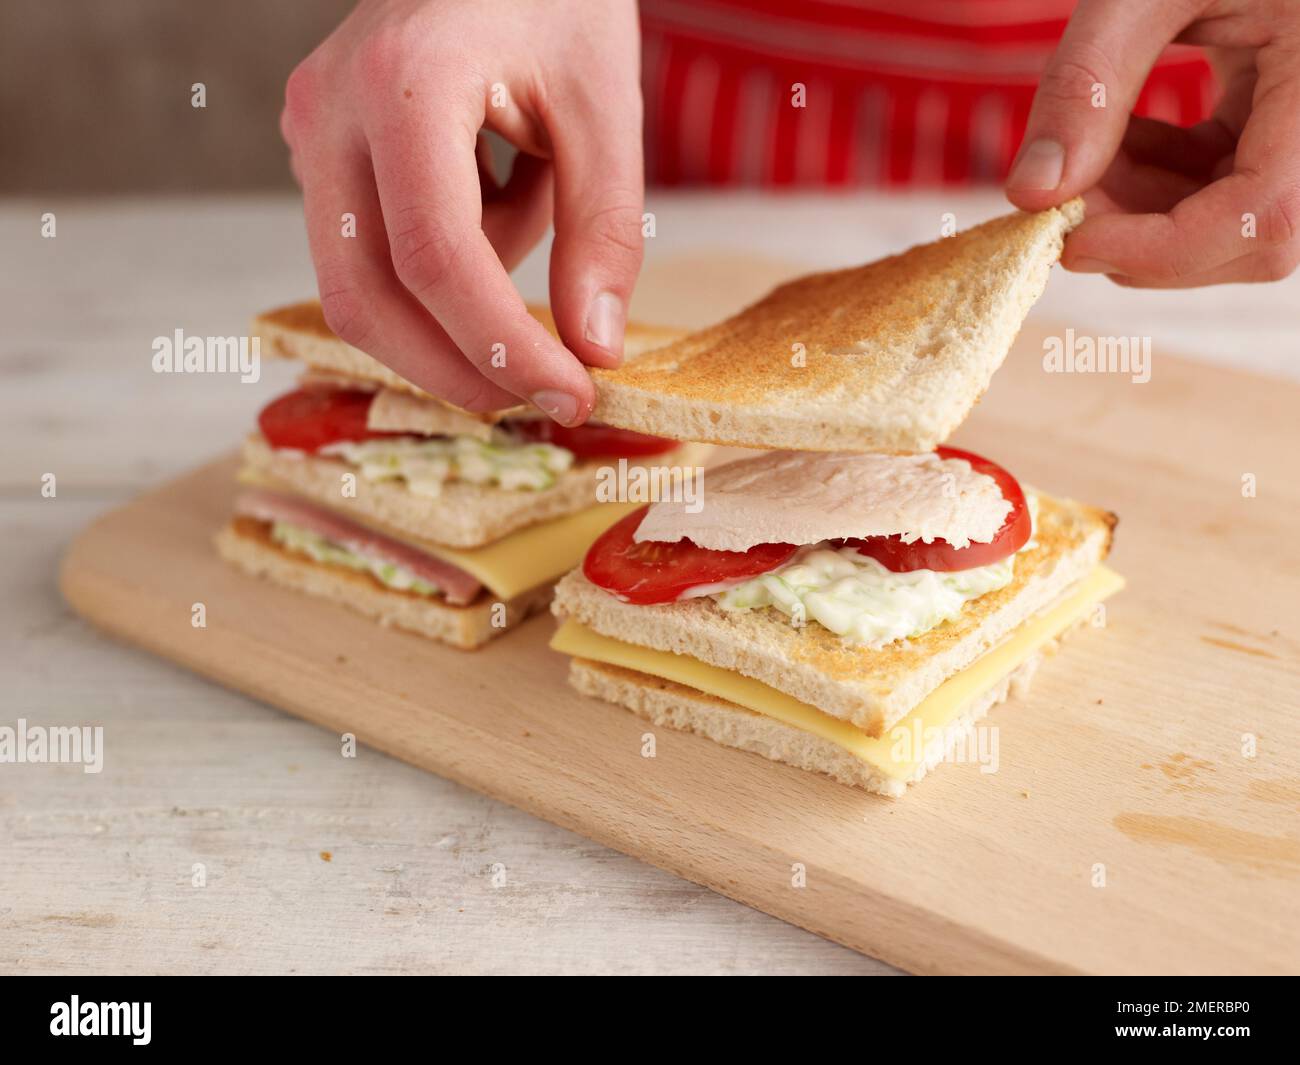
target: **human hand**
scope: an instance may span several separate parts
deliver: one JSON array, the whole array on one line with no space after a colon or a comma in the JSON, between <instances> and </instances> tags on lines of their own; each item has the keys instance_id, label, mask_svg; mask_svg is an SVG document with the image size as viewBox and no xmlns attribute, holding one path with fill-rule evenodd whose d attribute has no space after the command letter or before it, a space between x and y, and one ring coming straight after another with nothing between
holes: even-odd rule
<instances>
[{"instance_id":1,"label":"human hand","mask_svg":"<svg viewBox=\"0 0 1300 1065\"><path fill-rule=\"evenodd\" d=\"M528 399L564 425L584 422L595 400L584 364L613 367L621 358L627 303L641 263L643 186L638 28L633 0L365 0L289 77L281 125L303 193L309 241L326 322L338 335L432 394L472 411L498 409ZM550 272L551 303L562 344L528 314L507 273L546 232L554 202L555 235ZM520 149L508 182L498 184L479 132L486 126ZM355 238L343 236L344 213L355 215Z\"/></svg>"},{"instance_id":2,"label":"human hand","mask_svg":"<svg viewBox=\"0 0 1300 1065\"><path fill-rule=\"evenodd\" d=\"M1084 193L1089 217L1069 236L1061 262L1070 270L1107 273L1118 283L1140 287L1188 287L1220 283L1274 280L1290 275L1300 261L1300 5L1279 0L1081 0L1036 92L1023 145L1007 183L1008 199L1021 208L1037 211ZM1224 91L1213 118L1187 129L1129 114L1145 79L1163 48L1171 41L1206 46ZM1104 87L1104 106L1093 106L1098 86Z\"/></svg>"}]
</instances>

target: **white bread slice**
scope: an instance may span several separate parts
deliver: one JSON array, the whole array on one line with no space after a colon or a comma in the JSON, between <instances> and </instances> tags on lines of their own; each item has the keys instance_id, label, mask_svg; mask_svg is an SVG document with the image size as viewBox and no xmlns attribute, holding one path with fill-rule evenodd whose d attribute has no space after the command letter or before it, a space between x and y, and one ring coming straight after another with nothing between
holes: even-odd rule
<instances>
[{"instance_id":1,"label":"white bread slice","mask_svg":"<svg viewBox=\"0 0 1300 1065\"><path fill-rule=\"evenodd\" d=\"M1045 654L1051 653L1055 642L1029 657L1010 674L971 702L946 729L943 743L927 747L927 755L910 781L888 776L833 742L721 698L649 674L579 658L571 659L569 681L579 692L617 704L660 727L698 734L723 745L746 751L894 799L905 795L907 784L919 782L940 761L946 751L990 711L1012 695L1023 696Z\"/></svg>"},{"instance_id":2,"label":"white bread slice","mask_svg":"<svg viewBox=\"0 0 1300 1065\"><path fill-rule=\"evenodd\" d=\"M272 449L259 433L246 438L243 448L244 463L271 487L279 487L337 510L341 500L341 474L356 472L356 496L347 500L348 509L363 520L447 547L472 548L491 543L521 528L568 515L596 504L597 479L600 468L618 464L615 459L581 462L558 476L555 484L544 490L518 490L450 481L438 498L415 495L400 481L368 481L340 459ZM629 466L698 466L709 451L708 445L684 445L661 455L629 460Z\"/></svg>"},{"instance_id":3,"label":"white bread slice","mask_svg":"<svg viewBox=\"0 0 1300 1065\"><path fill-rule=\"evenodd\" d=\"M436 402L441 402L368 355L340 339L326 324L319 302L310 300L264 312L253 319L251 334L260 337L262 354L302 361L314 370L384 386ZM631 359L683 335L684 330L629 322L626 329L624 349L625 358ZM558 335L552 315L546 306L529 304L528 311L554 335ZM482 414L461 412L488 423L493 423L525 407Z\"/></svg>"},{"instance_id":4,"label":"white bread slice","mask_svg":"<svg viewBox=\"0 0 1300 1065\"><path fill-rule=\"evenodd\" d=\"M959 618L912 639L875 650L852 646L814 622L794 629L785 615L771 608L727 612L707 597L653 606L630 605L590 583L577 569L559 582L552 610L559 617L573 617L599 633L637 645L688 655L710 664L754 678L876 736L905 716L929 693L1011 634L1024 620L1046 608L1095 567L1109 552L1115 515L1078 503L1040 495L1034 546L1018 554L1012 583L969 603Z\"/></svg>"},{"instance_id":5,"label":"white bread slice","mask_svg":"<svg viewBox=\"0 0 1300 1065\"><path fill-rule=\"evenodd\" d=\"M932 450L963 421L1001 364L1033 303L1040 297L1067 232L1082 220L1083 202L1075 199L1059 209L1003 216L963 232L862 267L802 277L784 285L730 319L667 345L615 370L592 370L598 394L593 419L615 426L673 438L752 447L801 450L915 452Z\"/></svg>"},{"instance_id":6,"label":"white bread slice","mask_svg":"<svg viewBox=\"0 0 1300 1065\"><path fill-rule=\"evenodd\" d=\"M552 585L540 586L505 602L504 626L492 625L495 600L486 593L469 606L453 606L439 599L386 587L368 574L320 562L283 548L272 540L264 524L248 518L236 518L217 533L214 541L220 555L249 574L292 589L344 605L387 626L394 626L467 650L474 650L519 624L525 618L544 609L551 597Z\"/></svg>"}]
</instances>

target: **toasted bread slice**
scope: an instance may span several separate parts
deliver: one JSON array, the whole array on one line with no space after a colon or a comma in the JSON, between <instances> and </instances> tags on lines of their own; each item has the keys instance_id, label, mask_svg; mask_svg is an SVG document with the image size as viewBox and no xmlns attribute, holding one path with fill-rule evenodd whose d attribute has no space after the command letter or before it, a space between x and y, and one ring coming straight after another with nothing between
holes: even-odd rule
<instances>
[{"instance_id":1,"label":"toasted bread slice","mask_svg":"<svg viewBox=\"0 0 1300 1065\"><path fill-rule=\"evenodd\" d=\"M340 339L327 325L318 301L310 300L262 313L252 323L253 334L261 339L263 354L301 361L316 371L346 377L400 391L436 402L441 402L368 355ZM682 330L629 322L626 329L624 351L625 357L631 359L684 335ZM558 337L554 320L547 307L529 304L529 313ZM481 413L460 412L489 423L496 422L520 409Z\"/></svg>"},{"instance_id":2,"label":"toasted bread slice","mask_svg":"<svg viewBox=\"0 0 1300 1065\"><path fill-rule=\"evenodd\" d=\"M541 490L519 490L451 481L437 498L413 494L401 481L368 481L357 474L357 496L348 499L348 508L356 518L435 544L456 548L473 548L492 543L519 529L559 518L595 505L599 471L616 463L608 459L581 462L558 476L555 485ZM303 497L333 508L339 506L341 474L358 471L338 459L272 449L260 434L252 434L243 445L245 467L260 476L266 487L286 488ZM629 466L699 466L709 450L709 445L683 445L665 454L629 460Z\"/></svg>"},{"instance_id":3,"label":"toasted bread slice","mask_svg":"<svg viewBox=\"0 0 1300 1065\"><path fill-rule=\"evenodd\" d=\"M544 609L552 594L552 585L537 587L504 603L504 615L496 612L503 625L493 625L495 600L486 592L468 606L453 606L437 598L389 588L367 574L317 561L279 546L271 537L266 524L247 517L237 517L219 531L214 542L220 555L249 574L295 590L336 602L386 625L391 625L468 650L476 649L521 622L525 618Z\"/></svg>"},{"instance_id":4,"label":"toasted bread slice","mask_svg":"<svg viewBox=\"0 0 1300 1065\"><path fill-rule=\"evenodd\" d=\"M605 636L636 645L687 655L709 664L753 678L878 737L949 677L967 667L1029 618L1050 605L1097 566L1109 551L1115 516L1077 502L1040 496L1034 546L1018 554L1012 583L968 603L959 618L912 639L877 649L855 647L814 622L794 629L785 615L771 608L728 612L707 597L651 606L627 604L594 585L577 569L559 581L552 609L557 616L573 618Z\"/></svg>"},{"instance_id":5,"label":"toasted bread slice","mask_svg":"<svg viewBox=\"0 0 1300 1065\"><path fill-rule=\"evenodd\" d=\"M697 734L729 747L743 750L891 798L902 797L908 784L919 782L938 762L956 738L966 733L994 707L1014 695L1024 695L1046 651L1033 654L993 687L973 699L945 731L942 741L926 746L926 756L909 780L887 775L834 742L713 695L645 673L580 658L571 659L569 681L579 692L617 704L660 727Z\"/></svg>"},{"instance_id":6,"label":"toasted bread slice","mask_svg":"<svg viewBox=\"0 0 1300 1065\"><path fill-rule=\"evenodd\" d=\"M753 447L821 451L927 452L945 439L969 414L1005 357L1028 312L1045 287L1050 267L1059 258L1065 234L1082 219L1082 202L1075 199L1060 209L1003 216L958 234L866 266L803 277L783 285L727 321L679 339L615 370L593 369L598 399L592 418L611 425L672 438Z\"/></svg>"}]
</instances>

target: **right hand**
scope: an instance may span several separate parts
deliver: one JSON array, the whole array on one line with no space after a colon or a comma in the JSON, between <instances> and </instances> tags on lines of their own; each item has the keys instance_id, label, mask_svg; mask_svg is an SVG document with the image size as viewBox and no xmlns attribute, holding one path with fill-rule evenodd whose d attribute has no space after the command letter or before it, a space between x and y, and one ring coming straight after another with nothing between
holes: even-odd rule
<instances>
[{"instance_id":1,"label":"right hand","mask_svg":"<svg viewBox=\"0 0 1300 1065\"><path fill-rule=\"evenodd\" d=\"M633 0L366 0L290 75L281 125L304 196L307 230L325 318L334 332L428 392L471 411L492 410L529 400L563 425L583 423L594 405L594 389L584 365L614 367L621 359L627 303L641 263L643 185L637 17ZM551 304L562 344L530 316L508 273L542 237L551 218L553 200L556 233L550 271ZM478 131L487 127L520 149L508 181L498 186ZM345 212L356 216L356 238L342 236Z\"/></svg>"},{"instance_id":2,"label":"right hand","mask_svg":"<svg viewBox=\"0 0 1300 1065\"><path fill-rule=\"evenodd\" d=\"M1017 163L1008 180L1008 196L1017 207L1037 211L1085 193L1089 217L1068 237L1061 261L1068 270L1104 273L1120 284L1135 287L1182 287L1277 280L1291 275L1300 260L1300 6L1256 0L1080 0L1040 82ZM1212 118L1187 129L1130 114L1153 64L1170 41L1206 46L1225 89Z\"/></svg>"}]
</instances>

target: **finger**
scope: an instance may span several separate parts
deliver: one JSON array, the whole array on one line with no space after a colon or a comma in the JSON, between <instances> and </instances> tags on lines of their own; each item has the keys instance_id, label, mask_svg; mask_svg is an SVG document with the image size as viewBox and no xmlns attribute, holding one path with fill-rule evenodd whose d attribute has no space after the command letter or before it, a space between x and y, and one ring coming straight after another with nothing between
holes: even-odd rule
<instances>
[{"instance_id":1,"label":"finger","mask_svg":"<svg viewBox=\"0 0 1300 1065\"><path fill-rule=\"evenodd\" d=\"M491 145L486 136L481 134L476 138L475 149L475 158L478 171L482 196L485 201L489 198L490 193L494 194L499 192L500 184L497 178Z\"/></svg>"},{"instance_id":2,"label":"finger","mask_svg":"<svg viewBox=\"0 0 1300 1065\"><path fill-rule=\"evenodd\" d=\"M400 286L389 261L382 216L369 163L361 154L333 156L318 153L304 165L304 207L310 247L326 322L344 341L366 352L422 389L462 408L480 411L512 406L516 398L487 380L465 361L453 342L420 305ZM344 214L354 215L355 237L344 236Z\"/></svg>"},{"instance_id":3,"label":"finger","mask_svg":"<svg viewBox=\"0 0 1300 1065\"><path fill-rule=\"evenodd\" d=\"M1196 279L1221 266L1260 255L1271 264L1271 252L1292 245L1295 219L1300 216L1300 200L1293 189L1272 191L1265 180L1238 170L1177 204L1170 212L1138 215L1110 214L1088 220L1071 235L1061 262L1072 271L1117 274L1170 287L1202 283ZM1259 272L1271 273L1273 266Z\"/></svg>"},{"instance_id":4,"label":"finger","mask_svg":"<svg viewBox=\"0 0 1300 1065\"><path fill-rule=\"evenodd\" d=\"M1250 253L1206 271L1172 281L1110 275L1109 280L1124 287L1147 289L1193 288L1219 284L1242 283L1254 284L1282 280L1295 272L1298 256L1284 249Z\"/></svg>"},{"instance_id":5,"label":"finger","mask_svg":"<svg viewBox=\"0 0 1300 1065\"><path fill-rule=\"evenodd\" d=\"M1153 165L1191 177L1207 177L1225 155L1232 154L1237 139L1220 121L1208 120L1188 128L1179 127L1161 121L1139 116L1132 116L1123 139L1121 153L1136 163Z\"/></svg>"},{"instance_id":6,"label":"finger","mask_svg":"<svg viewBox=\"0 0 1300 1065\"><path fill-rule=\"evenodd\" d=\"M483 229L506 270L512 270L544 236L552 218L553 170L548 160L521 153L515 156L510 176L505 185L489 192L485 189L483 207Z\"/></svg>"},{"instance_id":7,"label":"finger","mask_svg":"<svg viewBox=\"0 0 1300 1065\"><path fill-rule=\"evenodd\" d=\"M296 153L290 150L288 162L292 177L297 185L301 188L303 183L300 165Z\"/></svg>"},{"instance_id":8,"label":"finger","mask_svg":"<svg viewBox=\"0 0 1300 1065\"><path fill-rule=\"evenodd\" d=\"M301 187L302 181L299 165L295 151L289 108L285 106L281 111L279 125L283 140L289 151L288 161L292 176L297 184Z\"/></svg>"},{"instance_id":9,"label":"finger","mask_svg":"<svg viewBox=\"0 0 1300 1065\"><path fill-rule=\"evenodd\" d=\"M1114 204L1126 212L1165 212L1171 210L1177 203L1193 194L1204 185L1204 181L1164 167L1136 161L1123 149L1116 157L1099 183Z\"/></svg>"},{"instance_id":10,"label":"finger","mask_svg":"<svg viewBox=\"0 0 1300 1065\"><path fill-rule=\"evenodd\" d=\"M1176 205L1168 214L1106 215L1087 221L1072 234L1062 261L1070 269L1108 273L1165 285L1187 284L1243 257L1258 255L1259 263L1249 267L1259 278L1278 274L1300 237L1300 128L1293 118L1300 109L1300 85L1289 74L1295 60L1286 55L1269 56L1267 48L1260 51L1260 77L1254 107L1237 144L1232 171Z\"/></svg>"},{"instance_id":11,"label":"finger","mask_svg":"<svg viewBox=\"0 0 1300 1065\"><path fill-rule=\"evenodd\" d=\"M1031 109L1022 146L1007 182L1007 197L1017 206L1030 211L1057 205L1098 183L1119 148L1134 104L1150 70L1164 47L1191 19L1191 9L1182 3L1133 4L1130 0L1081 0L1040 80Z\"/></svg>"},{"instance_id":12,"label":"finger","mask_svg":"<svg viewBox=\"0 0 1300 1065\"><path fill-rule=\"evenodd\" d=\"M629 55L608 57L603 71L573 79L547 121L555 162L555 232L550 271L551 301L557 327L566 344L588 365L617 367L622 357L628 305L643 258L642 216L644 195L640 89L636 80L637 40L634 26L625 36Z\"/></svg>"},{"instance_id":13,"label":"finger","mask_svg":"<svg viewBox=\"0 0 1300 1065\"><path fill-rule=\"evenodd\" d=\"M297 66L287 82L283 129L290 134L304 184L304 209L310 248L327 325L345 341L371 355L420 388L470 410L488 410L510 405L514 397L486 382L466 364L446 334L400 286L392 270L372 168L359 137L355 143L340 140L335 117L325 106L320 74L311 62Z\"/></svg>"},{"instance_id":14,"label":"finger","mask_svg":"<svg viewBox=\"0 0 1300 1065\"><path fill-rule=\"evenodd\" d=\"M1216 68L1220 73L1219 79L1224 88L1221 96L1215 107L1211 121L1222 127L1233 142L1240 136L1252 112L1258 79L1255 53L1250 49L1240 49L1221 59Z\"/></svg>"},{"instance_id":15,"label":"finger","mask_svg":"<svg viewBox=\"0 0 1300 1065\"><path fill-rule=\"evenodd\" d=\"M293 144L293 140L290 111L287 106L282 108L279 120L279 127L285 144L292 149Z\"/></svg>"},{"instance_id":16,"label":"finger","mask_svg":"<svg viewBox=\"0 0 1300 1065\"><path fill-rule=\"evenodd\" d=\"M1124 210L1123 206L1115 201L1105 190L1103 186L1099 184L1085 192L1082 197L1085 207L1085 219L1100 214Z\"/></svg>"},{"instance_id":17,"label":"finger","mask_svg":"<svg viewBox=\"0 0 1300 1065\"><path fill-rule=\"evenodd\" d=\"M372 110L368 135L392 261L398 279L443 327L468 361L496 385L527 399L563 425L576 425L585 420L595 402L592 380L577 359L531 317L483 229L483 214L474 139L482 120L482 100L474 114L472 101L443 100L434 107L380 107ZM467 113L456 117L457 104Z\"/></svg>"},{"instance_id":18,"label":"finger","mask_svg":"<svg viewBox=\"0 0 1300 1065\"><path fill-rule=\"evenodd\" d=\"M1144 117L1132 116L1121 151L1136 161L1159 166L1191 177L1217 179L1231 172L1238 139L1250 115L1257 79L1253 59L1248 66L1234 65L1225 76L1223 93L1211 117L1189 128L1182 128Z\"/></svg>"}]
</instances>

